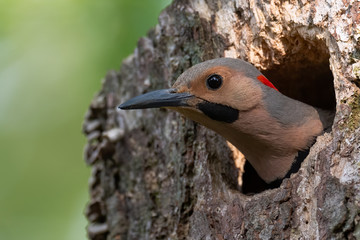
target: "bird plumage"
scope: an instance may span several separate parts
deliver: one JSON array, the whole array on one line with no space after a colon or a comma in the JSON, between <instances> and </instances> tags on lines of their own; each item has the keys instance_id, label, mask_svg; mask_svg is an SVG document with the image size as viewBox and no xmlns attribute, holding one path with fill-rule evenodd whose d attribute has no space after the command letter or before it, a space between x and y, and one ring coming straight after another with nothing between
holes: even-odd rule
<instances>
[{"instance_id":1,"label":"bird plumage","mask_svg":"<svg viewBox=\"0 0 360 240\"><path fill-rule=\"evenodd\" d=\"M308 149L313 142L316 136L320 135L325 127L325 118L319 115L320 111L311 106L288 97L280 93L271 82L252 65L242 60L227 58L220 58L203 62L192 67L179 76L172 88L142 95L130 100L119 106L123 109L135 109L155 107L166 107L179 112L189 118L213 130L224 137L241 151L260 177L267 183L271 183L287 176L299 152Z\"/></svg>"}]
</instances>

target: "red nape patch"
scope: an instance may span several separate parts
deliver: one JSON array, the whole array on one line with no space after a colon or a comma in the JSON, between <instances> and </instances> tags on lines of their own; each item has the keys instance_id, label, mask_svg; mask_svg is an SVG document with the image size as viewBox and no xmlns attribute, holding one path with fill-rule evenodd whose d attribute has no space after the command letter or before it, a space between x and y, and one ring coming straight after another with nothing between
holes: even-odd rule
<instances>
[{"instance_id":1,"label":"red nape patch","mask_svg":"<svg viewBox=\"0 0 360 240\"><path fill-rule=\"evenodd\" d=\"M257 79L267 86L272 88L278 91L279 91L264 75L261 75L257 76Z\"/></svg>"}]
</instances>

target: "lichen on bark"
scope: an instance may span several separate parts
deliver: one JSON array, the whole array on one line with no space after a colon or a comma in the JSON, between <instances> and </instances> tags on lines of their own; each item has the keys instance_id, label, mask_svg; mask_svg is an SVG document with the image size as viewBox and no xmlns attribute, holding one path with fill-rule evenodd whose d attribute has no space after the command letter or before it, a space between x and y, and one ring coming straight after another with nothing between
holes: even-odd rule
<instances>
[{"instance_id":1,"label":"lichen on bark","mask_svg":"<svg viewBox=\"0 0 360 240\"><path fill-rule=\"evenodd\" d=\"M359 52L360 13L358 1L278 1L256 1L197 0L193 1L175 1L159 15L159 24L145 37L140 39L134 53L123 62L120 71L112 71L105 77L101 91L93 100L85 119L84 131L88 139L85 155L86 162L93 168L90 182L90 200L86 213L89 221L88 232L90 239L306 239L350 239L360 238L360 175L360 130L358 122L359 110L359 78L355 71L360 61ZM173 112L162 110L150 110L123 112L115 110L117 105L133 96L152 90L169 87L184 70L201 61L224 56L244 59L255 65L288 95L311 104L326 108L337 107L332 131L319 137L299 171L283 182L280 188L249 196L242 195L238 187L238 171L234 163L235 150L221 137L201 126Z\"/></svg>"}]
</instances>

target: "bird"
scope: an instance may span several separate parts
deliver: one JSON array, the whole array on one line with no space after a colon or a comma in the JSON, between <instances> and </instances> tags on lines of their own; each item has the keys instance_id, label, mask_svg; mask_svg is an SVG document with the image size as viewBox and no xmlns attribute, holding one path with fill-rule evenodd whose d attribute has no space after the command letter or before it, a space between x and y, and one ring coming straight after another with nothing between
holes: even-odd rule
<instances>
[{"instance_id":1,"label":"bird","mask_svg":"<svg viewBox=\"0 0 360 240\"><path fill-rule=\"evenodd\" d=\"M121 104L117 107L124 110L154 108L166 108L177 111L192 120L199 123L221 135L239 150L246 157L245 171L244 175L250 180L244 181L243 192L247 193L258 192L268 189L279 187L283 179L289 177L292 173L297 172L309 152L309 148L314 144L316 137L320 135L331 126L331 113L291 98L284 95L256 68L251 64L243 60L235 58L217 58L199 63L184 71L177 79L171 88L152 91L133 98Z\"/></svg>"}]
</instances>

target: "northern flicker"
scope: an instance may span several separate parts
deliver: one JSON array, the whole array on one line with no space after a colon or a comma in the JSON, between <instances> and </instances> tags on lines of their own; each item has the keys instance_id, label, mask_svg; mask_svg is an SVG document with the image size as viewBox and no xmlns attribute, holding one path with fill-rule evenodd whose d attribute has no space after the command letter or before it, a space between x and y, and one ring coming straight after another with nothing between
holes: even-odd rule
<instances>
[{"instance_id":1,"label":"northern flicker","mask_svg":"<svg viewBox=\"0 0 360 240\"><path fill-rule=\"evenodd\" d=\"M158 90L135 97L120 105L119 109L139 109L165 107L176 111L216 132L225 138L241 151L259 176L269 188L278 187L283 179L299 169L301 161L306 157L309 147L314 143L316 136L320 135L324 129L331 125L331 116L326 112L286 96L279 92L273 84L259 71L251 64L240 59L220 58L203 62L190 68L178 77L171 89Z\"/></svg>"}]
</instances>

